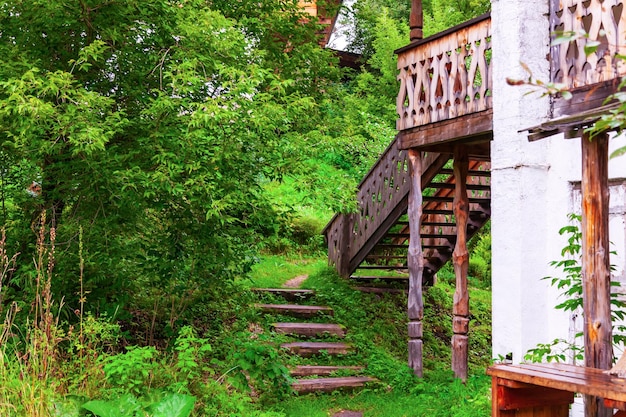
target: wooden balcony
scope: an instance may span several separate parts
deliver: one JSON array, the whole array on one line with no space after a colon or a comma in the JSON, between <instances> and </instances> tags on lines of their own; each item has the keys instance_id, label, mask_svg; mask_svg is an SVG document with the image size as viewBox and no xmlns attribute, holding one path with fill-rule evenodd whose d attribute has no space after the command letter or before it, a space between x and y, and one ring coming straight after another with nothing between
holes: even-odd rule
<instances>
[{"instance_id":1,"label":"wooden balcony","mask_svg":"<svg viewBox=\"0 0 626 417\"><path fill-rule=\"evenodd\" d=\"M554 38L565 33L588 34L567 42L553 45L551 49L551 82L565 85L572 93L574 97L568 101L556 96L554 103L553 117L572 115L596 108L603 104L607 96L614 92L622 76L626 75L626 61L617 57L626 55L626 17L625 2L618 0L551 0L550 28ZM598 41L596 49L590 53L590 47Z\"/></svg>"},{"instance_id":2,"label":"wooden balcony","mask_svg":"<svg viewBox=\"0 0 626 417\"><path fill-rule=\"evenodd\" d=\"M399 117L397 125L400 149L415 147L425 149L426 146L468 139L483 141L490 139L492 124L491 24L490 15L484 15L426 39L416 41L407 46L397 50L400 90L397 99L397 110ZM438 152L443 149L430 149Z\"/></svg>"}]
</instances>

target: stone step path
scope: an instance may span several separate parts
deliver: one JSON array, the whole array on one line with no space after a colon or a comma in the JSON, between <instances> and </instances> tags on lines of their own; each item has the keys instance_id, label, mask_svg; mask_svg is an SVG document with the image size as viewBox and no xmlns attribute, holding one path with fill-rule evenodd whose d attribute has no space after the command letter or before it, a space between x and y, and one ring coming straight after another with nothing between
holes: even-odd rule
<instances>
[{"instance_id":1,"label":"stone step path","mask_svg":"<svg viewBox=\"0 0 626 417\"><path fill-rule=\"evenodd\" d=\"M334 366L312 365L302 365L298 366L290 370L290 375L294 377L313 376L329 376L337 372L342 371L350 371L356 373L362 372L365 368L361 366Z\"/></svg>"},{"instance_id":2,"label":"stone step path","mask_svg":"<svg viewBox=\"0 0 626 417\"><path fill-rule=\"evenodd\" d=\"M292 343L287 343L281 344L281 348L288 350L291 354L296 354L303 357L310 357L325 352L329 355L339 355L351 353L353 350L352 346L344 343L328 342L294 342Z\"/></svg>"},{"instance_id":3,"label":"stone step path","mask_svg":"<svg viewBox=\"0 0 626 417\"><path fill-rule=\"evenodd\" d=\"M306 379L301 379L294 382L292 386L296 392L300 394L318 392L331 392L339 389L364 387L367 382L375 382L375 379L370 377L326 377L328 378Z\"/></svg>"},{"instance_id":4,"label":"stone step path","mask_svg":"<svg viewBox=\"0 0 626 417\"><path fill-rule=\"evenodd\" d=\"M280 323L274 323L273 326L274 330L278 333L292 335L311 337L332 336L340 338L345 337L345 330L342 325L327 323L299 323L284 322Z\"/></svg>"},{"instance_id":5,"label":"stone step path","mask_svg":"<svg viewBox=\"0 0 626 417\"><path fill-rule=\"evenodd\" d=\"M291 301L297 301L310 299L316 293L312 290L301 289L283 288L253 288L252 291L258 293L263 293L272 294L280 296L286 300Z\"/></svg>"},{"instance_id":6,"label":"stone step path","mask_svg":"<svg viewBox=\"0 0 626 417\"><path fill-rule=\"evenodd\" d=\"M303 394L317 392L330 392L341 389L353 389L361 387L370 382L376 382L375 378L364 376L348 376L350 372L357 375L366 369L362 366L303 365L294 367L289 373L296 379L291 386L296 393ZM343 326L333 323L293 322L279 322L272 325L275 332L297 337L316 338L343 338L346 334L346 330ZM298 341L281 344L281 348L288 350L291 354L306 357L314 357L323 353L331 356L340 355L348 355L354 351L354 347L346 343L330 341ZM265 304L259 303L254 306L267 314L278 314L300 318L333 317L333 311L331 307L294 304ZM294 302L307 300L315 296L314 291L295 289L274 289L254 289L257 293L261 294L265 293L283 297L287 300ZM340 372L347 376L332 376Z\"/></svg>"},{"instance_id":7,"label":"stone step path","mask_svg":"<svg viewBox=\"0 0 626 417\"><path fill-rule=\"evenodd\" d=\"M309 318L320 314L333 315L333 311L332 308L324 306L314 306L294 304L255 304L255 307L261 309L263 312L270 313L288 315L299 317L305 317Z\"/></svg>"}]
</instances>

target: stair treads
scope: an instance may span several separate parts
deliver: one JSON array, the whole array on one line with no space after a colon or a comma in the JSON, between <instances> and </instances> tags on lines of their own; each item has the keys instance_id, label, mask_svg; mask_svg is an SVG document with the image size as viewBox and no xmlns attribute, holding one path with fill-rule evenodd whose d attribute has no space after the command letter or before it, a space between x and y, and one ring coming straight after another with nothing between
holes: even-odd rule
<instances>
[{"instance_id":1,"label":"stair treads","mask_svg":"<svg viewBox=\"0 0 626 417\"><path fill-rule=\"evenodd\" d=\"M339 371L343 371L360 372L365 368L361 366L331 366L309 365L300 365L302 366L297 366L290 371L290 375L294 377L311 376L328 376L335 372Z\"/></svg>"},{"instance_id":2,"label":"stair treads","mask_svg":"<svg viewBox=\"0 0 626 417\"><path fill-rule=\"evenodd\" d=\"M491 175L491 171L487 170L469 170L467 176L468 177L480 176L483 177L490 177ZM444 168L439 171L440 174L453 175L453 169Z\"/></svg>"},{"instance_id":3,"label":"stair treads","mask_svg":"<svg viewBox=\"0 0 626 417\"><path fill-rule=\"evenodd\" d=\"M356 388L364 386L367 382L376 382L376 379L368 377L337 377L333 378L323 378L298 380L292 383L292 387L297 393L326 392L330 392L338 389L347 388Z\"/></svg>"},{"instance_id":4,"label":"stair treads","mask_svg":"<svg viewBox=\"0 0 626 417\"><path fill-rule=\"evenodd\" d=\"M260 309L265 312L274 313L304 317L310 317L322 313L330 315L334 315L332 308L324 306L312 306L292 304L255 304L255 307Z\"/></svg>"},{"instance_id":5,"label":"stair treads","mask_svg":"<svg viewBox=\"0 0 626 417\"><path fill-rule=\"evenodd\" d=\"M432 183L426 184L424 188L450 189L455 189L455 183L442 183L430 182ZM466 184L466 189L471 190L490 191L490 185L474 184Z\"/></svg>"},{"instance_id":6,"label":"stair treads","mask_svg":"<svg viewBox=\"0 0 626 417\"><path fill-rule=\"evenodd\" d=\"M345 331L342 325L325 323L274 323L273 326L278 333L313 337L318 336L329 335L339 337L345 337Z\"/></svg>"},{"instance_id":7,"label":"stair treads","mask_svg":"<svg viewBox=\"0 0 626 417\"><path fill-rule=\"evenodd\" d=\"M375 270L406 270L408 267L405 265L361 265L356 269Z\"/></svg>"},{"instance_id":8,"label":"stair treads","mask_svg":"<svg viewBox=\"0 0 626 417\"><path fill-rule=\"evenodd\" d=\"M402 289L382 287L355 286L357 287L353 287L353 289L362 292L366 293L383 294L388 293L393 294L406 293L408 289Z\"/></svg>"},{"instance_id":9,"label":"stair treads","mask_svg":"<svg viewBox=\"0 0 626 417\"><path fill-rule=\"evenodd\" d=\"M311 290L301 289L273 288L253 288L252 291L259 293L265 293L277 295L281 296L285 299L290 300L307 299L315 295L315 291Z\"/></svg>"},{"instance_id":10,"label":"stair treads","mask_svg":"<svg viewBox=\"0 0 626 417\"><path fill-rule=\"evenodd\" d=\"M330 355L346 354L352 351L352 347L349 345L344 343L328 342L295 342L291 343L281 344L281 348L285 348L294 354L305 357L311 356L319 354L323 351L327 352Z\"/></svg>"},{"instance_id":11,"label":"stair treads","mask_svg":"<svg viewBox=\"0 0 626 417\"><path fill-rule=\"evenodd\" d=\"M351 275L350 278L351 280L360 281L372 281L377 280L391 282L408 281L409 277L408 275L388 276L365 276Z\"/></svg>"}]
</instances>

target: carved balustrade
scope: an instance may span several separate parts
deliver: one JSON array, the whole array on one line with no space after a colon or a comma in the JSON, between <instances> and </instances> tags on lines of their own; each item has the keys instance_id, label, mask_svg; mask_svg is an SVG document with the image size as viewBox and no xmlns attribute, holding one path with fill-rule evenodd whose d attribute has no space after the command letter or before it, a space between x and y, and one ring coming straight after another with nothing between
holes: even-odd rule
<instances>
[{"instance_id":1,"label":"carved balustrade","mask_svg":"<svg viewBox=\"0 0 626 417\"><path fill-rule=\"evenodd\" d=\"M407 205L407 197L410 189L407 156L407 152L397 147L397 140L394 140L365 177L360 184L357 196L358 202L358 212L349 214L339 214L334 217L324 230L328 246L329 262L336 266L341 275L346 276L352 273L368 252L396 221L402 215L406 213ZM424 168L428 167L437 160L439 154L431 153L424 157Z\"/></svg>"},{"instance_id":2,"label":"carved balustrade","mask_svg":"<svg viewBox=\"0 0 626 417\"><path fill-rule=\"evenodd\" d=\"M560 43L552 46L551 53L551 73L553 82L565 84L568 88L575 88L613 79L626 74L626 63L617 55L626 55L626 11L624 7L626 2L617 0L552 0L550 21L551 31L555 37L570 33L585 34L569 42ZM596 49L588 48L598 42Z\"/></svg>"},{"instance_id":3,"label":"carved balustrade","mask_svg":"<svg viewBox=\"0 0 626 417\"><path fill-rule=\"evenodd\" d=\"M408 193L408 168L406 151L401 151L397 145L397 140L394 140L361 182L359 188L357 196L358 202L358 213L336 215L325 231L328 245L329 261L337 266L342 275L347 275L351 273L350 264L358 251L364 246L366 242L379 227L382 222L386 220L399 203Z\"/></svg>"},{"instance_id":4,"label":"carved balustrade","mask_svg":"<svg viewBox=\"0 0 626 417\"><path fill-rule=\"evenodd\" d=\"M402 130L486 110L492 108L491 99L492 82L491 69L491 30L490 17L485 15L429 38L415 42L398 50L398 62L400 90L397 100L397 110L399 117L397 129Z\"/></svg>"}]
</instances>

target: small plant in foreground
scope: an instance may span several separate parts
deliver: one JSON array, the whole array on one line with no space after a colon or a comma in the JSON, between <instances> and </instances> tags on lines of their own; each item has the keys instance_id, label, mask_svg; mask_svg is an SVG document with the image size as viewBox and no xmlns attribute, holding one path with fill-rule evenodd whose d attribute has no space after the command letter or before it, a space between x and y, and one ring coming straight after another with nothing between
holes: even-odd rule
<instances>
[{"instance_id":1,"label":"small plant in foreground","mask_svg":"<svg viewBox=\"0 0 626 417\"><path fill-rule=\"evenodd\" d=\"M562 260L550 262L550 265L563 271L565 277L544 277L543 280L549 280L551 285L562 291L561 295L566 299L554 308L566 311L578 311L582 312L583 301L582 270L580 262L582 246L582 233L578 225L582 217L573 213L568 215L568 219L574 224L562 227L559 231L560 235L568 234L567 244L561 251ZM550 343L538 344L536 348L531 349L524 355L524 360L532 362L551 361L564 362L569 358L574 361L580 361L584 359L584 349L576 344L563 339L557 338ZM617 293L611 293L611 309L613 322L626 318L626 303L620 300ZM626 335L613 333L613 341L615 345L626 342ZM625 330L624 326L613 326L617 330ZM611 282L611 286L619 286L619 282ZM581 336L577 333L576 337Z\"/></svg>"}]
</instances>

